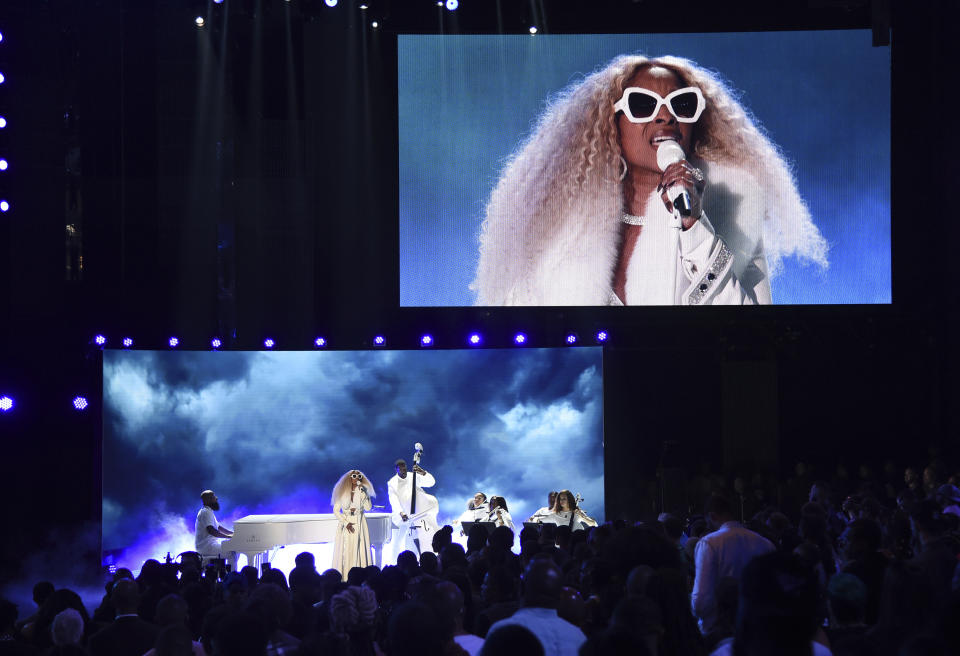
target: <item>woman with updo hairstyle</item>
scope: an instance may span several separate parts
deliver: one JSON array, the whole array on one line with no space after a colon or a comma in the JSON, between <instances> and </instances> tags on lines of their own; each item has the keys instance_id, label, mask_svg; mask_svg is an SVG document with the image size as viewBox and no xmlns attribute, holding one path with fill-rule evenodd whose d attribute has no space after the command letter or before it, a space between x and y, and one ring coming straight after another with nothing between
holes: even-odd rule
<instances>
[{"instance_id":1,"label":"woman with updo hairstyle","mask_svg":"<svg viewBox=\"0 0 960 656\"><path fill-rule=\"evenodd\" d=\"M775 275L784 256L795 255L825 267L827 246L798 191L787 161L719 76L684 58L623 55L560 92L547 105L530 135L508 160L488 201L481 232L478 271L473 283L478 305L638 305L771 304L770 275Z\"/></svg>"}]
</instances>

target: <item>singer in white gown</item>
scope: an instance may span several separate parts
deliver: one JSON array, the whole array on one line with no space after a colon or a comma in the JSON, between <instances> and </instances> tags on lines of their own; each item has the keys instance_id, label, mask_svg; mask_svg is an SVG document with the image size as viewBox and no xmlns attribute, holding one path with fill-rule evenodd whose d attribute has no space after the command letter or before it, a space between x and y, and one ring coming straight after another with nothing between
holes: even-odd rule
<instances>
[{"instance_id":1,"label":"singer in white gown","mask_svg":"<svg viewBox=\"0 0 960 656\"><path fill-rule=\"evenodd\" d=\"M535 129L507 161L487 205L480 237L479 263L473 286L477 305L771 304L770 280L784 257L794 255L825 267L827 244L812 220L786 161L720 77L689 60L670 56L653 59L632 55L619 57L554 96L535 125ZM671 144L675 156L656 158L664 144ZM673 206L678 194L686 201Z\"/></svg>"},{"instance_id":2,"label":"singer in white gown","mask_svg":"<svg viewBox=\"0 0 960 656\"><path fill-rule=\"evenodd\" d=\"M375 496L375 491L366 476L357 469L346 472L334 487L331 500L333 511L338 521L335 538L333 559L331 567L340 571L345 580L352 567L365 567L373 563L368 527L364 514L372 508L371 498Z\"/></svg>"}]
</instances>

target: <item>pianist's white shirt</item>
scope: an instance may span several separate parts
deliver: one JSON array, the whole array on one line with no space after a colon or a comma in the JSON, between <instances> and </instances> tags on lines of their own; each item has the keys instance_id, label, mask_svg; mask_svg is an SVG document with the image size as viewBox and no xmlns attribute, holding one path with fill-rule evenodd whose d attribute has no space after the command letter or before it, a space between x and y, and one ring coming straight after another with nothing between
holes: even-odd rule
<instances>
[{"instance_id":1,"label":"pianist's white shirt","mask_svg":"<svg viewBox=\"0 0 960 656\"><path fill-rule=\"evenodd\" d=\"M198 513L195 526L195 541L196 551L202 555L220 555L220 539L209 534L206 530L207 526L212 526L215 530L219 525L212 509L204 504Z\"/></svg>"}]
</instances>

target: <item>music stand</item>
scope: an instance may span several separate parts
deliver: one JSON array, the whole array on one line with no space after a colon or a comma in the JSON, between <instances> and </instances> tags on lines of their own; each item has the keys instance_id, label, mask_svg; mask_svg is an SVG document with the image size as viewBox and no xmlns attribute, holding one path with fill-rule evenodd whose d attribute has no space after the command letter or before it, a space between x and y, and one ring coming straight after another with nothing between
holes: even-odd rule
<instances>
[{"instance_id":1,"label":"music stand","mask_svg":"<svg viewBox=\"0 0 960 656\"><path fill-rule=\"evenodd\" d=\"M485 521L475 522L465 521L461 523L465 535L469 536L472 529L475 524L484 528L485 532L488 537L496 527L495 523L491 521Z\"/></svg>"}]
</instances>

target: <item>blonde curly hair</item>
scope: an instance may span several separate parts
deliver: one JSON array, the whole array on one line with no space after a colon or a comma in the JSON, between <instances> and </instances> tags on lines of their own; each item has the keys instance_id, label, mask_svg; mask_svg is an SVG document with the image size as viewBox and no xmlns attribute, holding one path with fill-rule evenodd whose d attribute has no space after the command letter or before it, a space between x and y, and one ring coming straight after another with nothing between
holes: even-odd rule
<instances>
[{"instance_id":1,"label":"blonde curly hair","mask_svg":"<svg viewBox=\"0 0 960 656\"><path fill-rule=\"evenodd\" d=\"M650 58L639 55L623 55L551 97L531 133L507 161L487 205L481 236L481 267L477 278L483 277L485 238L492 224L526 226L544 234L571 227L565 224L581 215L602 221L613 205L622 208L621 153L616 113L613 108L630 80L641 68L657 66L669 69L681 79L683 86L699 86L706 100L706 109L695 126L692 160L747 171L760 187L764 203L763 246L771 274L776 272L783 257L795 255L826 268L827 243L813 223L808 210L798 192L789 164L720 75L701 67L688 59L672 56Z\"/></svg>"},{"instance_id":2,"label":"blonde curly hair","mask_svg":"<svg viewBox=\"0 0 960 656\"><path fill-rule=\"evenodd\" d=\"M365 489L367 494L372 500L376 495L375 491L369 480L361 470L352 469L343 474L334 487L331 496L331 507L335 506L338 499L347 495L350 491L352 485L350 475L355 472L360 474L360 483Z\"/></svg>"}]
</instances>

